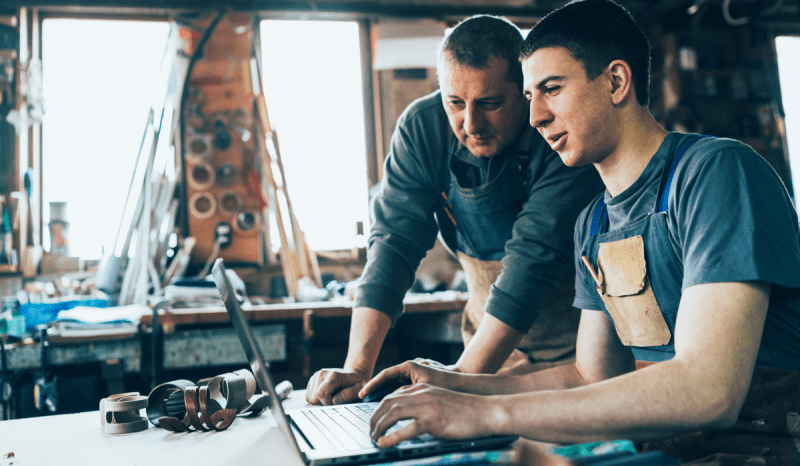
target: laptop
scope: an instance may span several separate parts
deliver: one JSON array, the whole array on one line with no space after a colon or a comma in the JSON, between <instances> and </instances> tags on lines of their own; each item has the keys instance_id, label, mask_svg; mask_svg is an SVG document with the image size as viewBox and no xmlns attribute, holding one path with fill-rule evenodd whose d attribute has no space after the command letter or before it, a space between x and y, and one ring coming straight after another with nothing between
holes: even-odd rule
<instances>
[{"instance_id":1,"label":"laptop","mask_svg":"<svg viewBox=\"0 0 800 466\"><path fill-rule=\"evenodd\" d=\"M331 406L315 406L284 411L278 396L269 370L269 366L252 334L245 315L235 295L222 259L217 259L212 270L212 275L259 386L270 399L270 411L293 453L307 465L358 464L433 456L449 453L476 450L496 450L508 447L518 436L499 436L451 441L437 439L427 434L409 440L389 448L378 448L371 440L369 433L369 419L379 402L359 403ZM396 429L413 421L407 419L395 425L392 429Z\"/></svg>"}]
</instances>

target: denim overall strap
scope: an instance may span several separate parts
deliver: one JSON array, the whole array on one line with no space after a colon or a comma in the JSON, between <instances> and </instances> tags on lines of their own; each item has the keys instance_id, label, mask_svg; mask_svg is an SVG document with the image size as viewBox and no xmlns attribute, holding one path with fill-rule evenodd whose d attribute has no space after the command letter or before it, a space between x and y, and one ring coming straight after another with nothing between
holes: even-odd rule
<instances>
[{"instance_id":1,"label":"denim overall strap","mask_svg":"<svg viewBox=\"0 0 800 466\"><path fill-rule=\"evenodd\" d=\"M657 206L656 212L665 212L668 207L668 201L673 177L679 163L686 152L691 146L699 140L708 136L692 134L684 139L674 150L674 154L670 163L668 156L669 169L664 183L660 190L661 194ZM601 197L595 207L591 222L590 236L594 236L599 233L601 234L608 231L608 215L604 197Z\"/></svg>"},{"instance_id":2,"label":"denim overall strap","mask_svg":"<svg viewBox=\"0 0 800 466\"><path fill-rule=\"evenodd\" d=\"M444 196L446 212L455 226L457 241L456 249L476 259L492 261L500 261L505 255L505 244L512 236L513 227L525 201L525 190L517 154L506 152L514 149L506 149L503 154L498 154L492 162L502 164L498 172L494 173L493 178L475 187L461 187L452 167L457 151L461 149L455 137L449 153L450 186Z\"/></svg>"}]
</instances>

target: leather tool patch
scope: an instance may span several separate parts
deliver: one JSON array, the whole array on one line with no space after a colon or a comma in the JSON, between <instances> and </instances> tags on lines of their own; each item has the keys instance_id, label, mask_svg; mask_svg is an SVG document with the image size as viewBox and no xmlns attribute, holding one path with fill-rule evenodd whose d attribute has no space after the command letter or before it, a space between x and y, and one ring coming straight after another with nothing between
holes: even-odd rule
<instances>
[{"instance_id":1,"label":"leather tool patch","mask_svg":"<svg viewBox=\"0 0 800 466\"><path fill-rule=\"evenodd\" d=\"M598 261L598 285L597 290L613 319L618 336L624 345L642 347L667 345L671 338L671 333L662 314L649 282L644 252L644 242L642 236L638 235L618 241L599 244Z\"/></svg>"}]
</instances>

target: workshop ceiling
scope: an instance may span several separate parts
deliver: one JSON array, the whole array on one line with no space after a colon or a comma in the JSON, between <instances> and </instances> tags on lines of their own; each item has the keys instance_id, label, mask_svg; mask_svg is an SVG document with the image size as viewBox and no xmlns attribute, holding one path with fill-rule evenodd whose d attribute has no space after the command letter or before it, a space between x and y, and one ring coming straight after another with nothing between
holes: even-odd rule
<instances>
[{"instance_id":1,"label":"workshop ceiling","mask_svg":"<svg viewBox=\"0 0 800 466\"><path fill-rule=\"evenodd\" d=\"M484 13L502 15L517 21L534 20L565 4L570 0L237 0L215 1L185 0L3 0L0 13L8 13L19 7L38 7L44 12L87 14L138 14L167 16L175 14L223 7L243 11L257 11L269 15L279 15L312 19L319 18L356 17L421 17L448 20L457 20L469 15ZM698 17L706 11L720 10L725 3L731 14L737 17L749 17L755 20L800 24L799 0L616 0L633 12L642 24L663 23L673 17L686 17L692 9Z\"/></svg>"}]
</instances>

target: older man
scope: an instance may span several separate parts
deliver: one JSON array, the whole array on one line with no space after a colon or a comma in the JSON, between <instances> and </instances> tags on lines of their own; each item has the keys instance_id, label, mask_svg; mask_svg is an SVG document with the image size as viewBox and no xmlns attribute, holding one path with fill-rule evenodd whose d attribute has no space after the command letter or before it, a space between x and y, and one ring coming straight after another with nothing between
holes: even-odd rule
<instances>
[{"instance_id":1,"label":"older man","mask_svg":"<svg viewBox=\"0 0 800 466\"><path fill-rule=\"evenodd\" d=\"M528 124L528 105L522 93L522 71L517 57L523 40L519 29L503 18L477 15L460 23L442 43L438 64L440 90L412 103L400 117L393 136L380 191L374 203L375 222L371 230L367 263L356 295L347 357L343 369L323 369L310 378L306 398L311 403L334 404L352 401L371 376L385 335L403 310L402 299L414 279L415 270L439 234L450 251L457 255L467 277L469 300L463 313L462 328L466 349L453 369L464 372L490 372L523 373L573 361L579 312L572 307L572 227L579 210L603 188L593 167L568 168Z\"/></svg>"}]
</instances>

